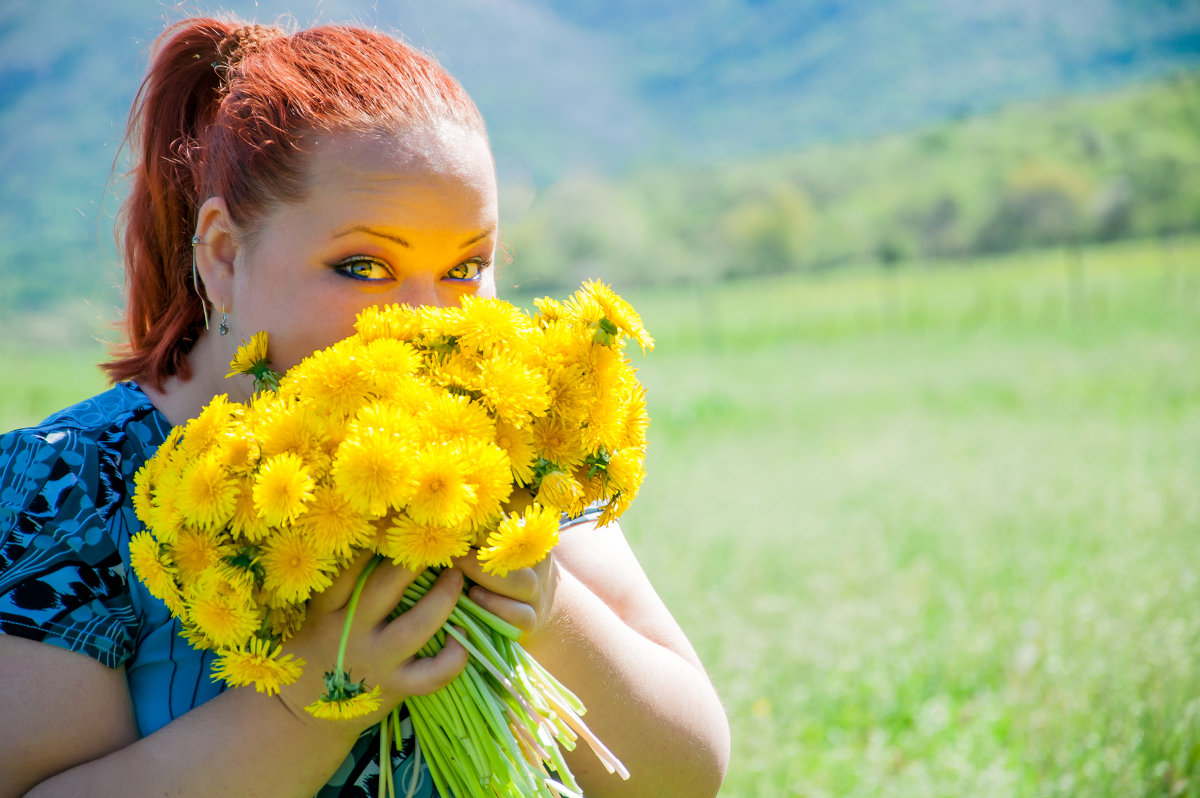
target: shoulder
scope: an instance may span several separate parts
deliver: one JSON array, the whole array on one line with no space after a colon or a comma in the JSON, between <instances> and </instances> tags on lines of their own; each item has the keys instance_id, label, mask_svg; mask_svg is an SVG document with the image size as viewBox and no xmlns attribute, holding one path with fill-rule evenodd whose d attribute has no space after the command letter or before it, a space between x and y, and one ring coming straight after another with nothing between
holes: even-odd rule
<instances>
[{"instance_id":1,"label":"shoulder","mask_svg":"<svg viewBox=\"0 0 1200 798\"><path fill-rule=\"evenodd\" d=\"M41 513L56 507L69 489L80 484L113 488L113 483L129 478L120 462L141 450L156 449L170 427L135 385L122 383L105 392L53 414L40 424L0 435L0 531L12 520L12 513L31 510ZM103 500L105 495L98 493L96 498Z\"/></svg>"},{"instance_id":2,"label":"shoulder","mask_svg":"<svg viewBox=\"0 0 1200 798\"><path fill-rule=\"evenodd\" d=\"M128 653L135 619L128 590L122 548L134 522L128 501L132 476L165 435L164 422L136 386L119 386L53 415L40 424L0 435L0 632L52 643L89 654L110 666L118 664Z\"/></svg>"}]
</instances>

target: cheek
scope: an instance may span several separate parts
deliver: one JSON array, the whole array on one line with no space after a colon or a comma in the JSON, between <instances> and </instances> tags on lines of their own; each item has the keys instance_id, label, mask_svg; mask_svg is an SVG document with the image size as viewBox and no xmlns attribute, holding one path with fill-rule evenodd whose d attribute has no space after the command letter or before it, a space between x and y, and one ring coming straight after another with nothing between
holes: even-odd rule
<instances>
[{"instance_id":1,"label":"cheek","mask_svg":"<svg viewBox=\"0 0 1200 798\"><path fill-rule=\"evenodd\" d=\"M353 334L356 315L361 308L360 304L349 305L338 302L327 294L318 293L310 297L290 297L288 301L273 303L269 317L260 317L260 328L268 331L272 359L275 369L284 372L311 354Z\"/></svg>"},{"instance_id":2,"label":"cheek","mask_svg":"<svg viewBox=\"0 0 1200 798\"><path fill-rule=\"evenodd\" d=\"M495 268L493 267L486 272L480 285L477 295L483 298L497 298L497 292L495 278Z\"/></svg>"}]
</instances>

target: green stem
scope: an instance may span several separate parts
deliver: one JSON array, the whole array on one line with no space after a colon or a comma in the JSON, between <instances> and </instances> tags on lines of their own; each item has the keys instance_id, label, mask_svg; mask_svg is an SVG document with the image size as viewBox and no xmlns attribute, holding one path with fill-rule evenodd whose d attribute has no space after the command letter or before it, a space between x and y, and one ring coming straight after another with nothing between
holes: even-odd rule
<instances>
[{"instance_id":1,"label":"green stem","mask_svg":"<svg viewBox=\"0 0 1200 798\"><path fill-rule=\"evenodd\" d=\"M337 667L338 676L345 674L344 661L347 644L358 601L365 584L367 578L383 559L381 555L375 555L367 565L356 581L347 609L347 614L338 650Z\"/></svg>"}]
</instances>

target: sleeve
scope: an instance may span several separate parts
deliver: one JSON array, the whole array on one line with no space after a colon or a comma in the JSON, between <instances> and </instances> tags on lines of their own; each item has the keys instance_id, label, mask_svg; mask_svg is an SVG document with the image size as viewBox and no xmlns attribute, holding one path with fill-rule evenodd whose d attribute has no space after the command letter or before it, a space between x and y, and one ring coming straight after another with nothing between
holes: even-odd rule
<instances>
[{"instance_id":1,"label":"sleeve","mask_svg":"<svg viewBox=\"0 0 1200 798\"><path fill-rule=\"evenodd\" d=\"M72 431L23 430L0 437L0 633L51 644L90 656L112 668L130 658L136 636L136 620L119 546L104 514L96 507L100 488L98 443Z\"/></svg>"},{"instance_id":2,"label":"sleeve","mask_svg":"<svg viewBox=\"0 0 1200 798\"><path fill-rule=\"evenodd\" d=\"M595 523L603 513L605 503L598 501L587 506L582 513L576 516L571 516L565 513L561 516L559 525L560 531L578 525L586 523Z\"/></svg>"}]
</instances>

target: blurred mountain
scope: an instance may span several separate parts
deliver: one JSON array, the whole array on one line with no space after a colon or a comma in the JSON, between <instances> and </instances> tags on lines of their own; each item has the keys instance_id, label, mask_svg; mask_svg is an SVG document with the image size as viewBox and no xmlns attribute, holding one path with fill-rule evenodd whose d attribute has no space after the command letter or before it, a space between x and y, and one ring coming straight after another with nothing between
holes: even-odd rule
<instances>
[{"instance_id":1,"label":"blurred mountain","mask_svg":"<svg viewBox=\"0 0 1200 798\"><path fill-rule=\"evenodd\" d=\"M700 164L757 153L794 151L816 142L865 138L942 119L968 116L1018 100L1112 88L1200 63L1200 0L856 0L444 0L438 4L381 0L366 8L346 0L323 0L306 6L282 0L227 0L218 7L265 23L289 12L298 25L350 20L397 32L441 59L476 98L490 127L502 182L509 186L544 186L580 169L610 174L655 164ZM57 0L5 0L0 12L0 310L52 303L66 292L114 301L119 275L111 242L111 217L121 195L118 154L127 110L143 71L151 42L165 24L193 13L197 6L122 0L76 5Z\"/></svg>"}]
</instances>

